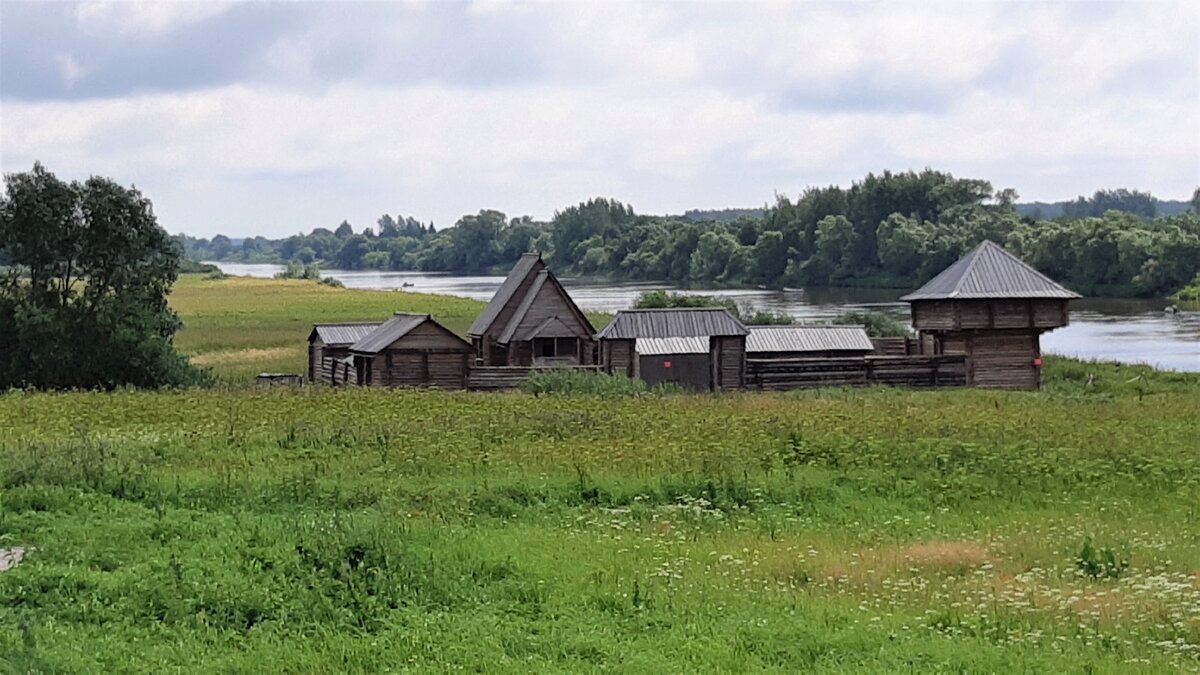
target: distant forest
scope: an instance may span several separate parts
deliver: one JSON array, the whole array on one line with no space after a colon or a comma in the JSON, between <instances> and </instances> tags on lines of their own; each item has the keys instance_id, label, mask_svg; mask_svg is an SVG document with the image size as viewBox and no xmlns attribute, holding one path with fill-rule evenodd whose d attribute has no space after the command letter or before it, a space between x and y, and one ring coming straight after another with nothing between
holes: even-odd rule
<instances>
[{"instance_id":1,"label":"distant forest","mask_svg":"<svg viewBox=\"0 0 1200 675\"><path fill-rule=\"evenodd\" d=\"M277 240L179 237L187 256L195 260L319 264L327 268L434 271L464 274L503 272L524 251L540 250L561 274L619 279L668 281L682 284L774 287L855 286L911 288L922 283L986 238L998 242L1053 278L1086 295L1160 297L1176 291L1200 274L1200 188L1190 203L1159 201L1147 192L1102 189L1091 196L1054 204L1017 204L1014 190L995 190L989 182L926 169L920 172L870 174L846 188L835 186L805 189L795 200L783 196L762 209L693 210L677 216L643 215L617 200L598 198L558 211L548 223L487 210L461 218L454 226L440 231L413 218L384 214L375 225L356 232L348 222Z\"/></svg>"}]
</instances>

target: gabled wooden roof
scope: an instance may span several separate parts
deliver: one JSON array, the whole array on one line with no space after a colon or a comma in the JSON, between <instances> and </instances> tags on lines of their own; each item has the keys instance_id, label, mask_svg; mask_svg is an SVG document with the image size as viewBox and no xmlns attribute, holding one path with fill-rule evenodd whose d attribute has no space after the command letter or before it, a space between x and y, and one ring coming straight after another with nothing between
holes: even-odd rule
<instances>
[{"instance_id":1,"label":"gabled wooden roof","mask_svg":"<svg viewBox=\"0 0 1200 675\"><path fill-rule=\"evenodd\" d=\"M903 301L954 299L1029 299L1046 298L1069 299L1080 298L1080 295L1063 287L993 242L985 239L980 245L944 270L918 290L902 297Z\"/></svg>"},{"instance_id":2,"label":"gabled wooden roof","mask_svg":"<svg viewBox=\"0 0 1200 675\"><path fill-rule=\"evenodd\" d=\"M597 337L601 339L626 339L709 336L746 336L750 331L725 308L668 308L655 309L621 310Z\"/></svg>"},{"instance_id":3,"label":"gabled wooden roof","mask_svg":"<svg viewBox=\"0 0 1200 675\"><path fill-rule=\"evenodd\" d=\"M309 343L313 342L315 338L319 338L324 345L330 347L347 347L353 344L380 326L382 322L350 322L315 324L309 336Z\"/></svg>"},{"instance_id":4,"label":"gabled wooden roof","mask_svg":"<svg viewBox=\"0 0 1200 675\"><path fill-rule=\"evenodd\" d=\"M414 314L397 312L392 318L380 325L373 331L351 346L350 351L354 353L370 355L379 353L384 350L419 326L427 322L431 322L462 343L465 348L470 348L470 344L439 324L428 314Z\"/></svg>"},{"instance_id":5,"label":"gabled wooden roof","mask_svg":"<svg viewBox=\"0 0 1200 675\"><path fill-rule=\"evenodd\" d=\"M542 261L540 253L526 253L521 256L484 310L472 324L468 331L468 335L472 337L480 337L488 331L506 306L511 302L519 302L521 298L514 298L521 284L532 272L544 269L545 265Z\"/></svg>"}]
</instances>

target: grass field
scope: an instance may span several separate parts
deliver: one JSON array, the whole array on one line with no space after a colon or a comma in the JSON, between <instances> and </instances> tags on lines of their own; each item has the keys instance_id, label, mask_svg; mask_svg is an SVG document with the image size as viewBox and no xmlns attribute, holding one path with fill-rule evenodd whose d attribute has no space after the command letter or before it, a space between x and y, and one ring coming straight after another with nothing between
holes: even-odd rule
<instances>
[{"instance_id":1,"label":"grass field","mask_svg":"<svg viewBox=\"0 0 1200 675\"><path fill-rule=\"evenodd\" d=\"M32 547L24 563L0 575L0 670L21 672L176 671L245 672L512 671L1149 672L1200 670L1200 377L1051 359L1044 392L836 390L787 394L583 396L237 387L167 392L0 394L0 547ZM179 342L195 354L294 346L273 336L273 326L298 330L301 342L316 310L346 318L410 308L468 324L477 303L409 294L340 292L311 284L235 281L236 301L204 293L205 282L186 281L174 298L189 327Z\"/></svg>"},{"instance_id":2,"label":"grass field","mask_svg":"<svg viewBox=\"0 0 1200 675\"><path fill-rule=\"evenodd\" d=\"M306 373L307 337L314 323L359 320L385 320L395 311L432 313L451 330L464 334L484 304L473 300L393 291L365 291L331 287L306 280L279 280L238 277L212 280L200 275L182 275L170 297L171 304L184 320L184 329L177 335L176 343L180 350L191 355L193 362L211 369L220 379L231 381L245 381L262 372Z\"/></svg>"},{"instance_id":3,"label":"grass field","mask_svg":"<svg viewBox=\"0 0 1200 675\"><path fill-rule=\"evenodd\" d=\"M210 369L222 380L230 382L248 381L261 372L306 373L307 337L314 323L361 320L385 320L397 311L432 314L448 328L464 336L471 323L484 307L484 303L469 299L394 291L355 290L331 287L305 280L280 280L237 277L215 280L197 274L181 275L170 297L171 304L184 320L184 329L176 336L176 345L197 364ZM591 313L590 317L598 328L608 321L606 315Z\"/></svg>"}]
</instances>

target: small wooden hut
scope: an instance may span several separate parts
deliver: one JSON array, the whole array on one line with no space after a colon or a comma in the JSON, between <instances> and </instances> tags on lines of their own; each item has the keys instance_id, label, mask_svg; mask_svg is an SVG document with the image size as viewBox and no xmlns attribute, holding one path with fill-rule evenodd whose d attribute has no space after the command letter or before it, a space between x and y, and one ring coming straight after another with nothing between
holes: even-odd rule
<instances>
[{"instance_id":1,"label":"small wooden hut","mask_svg":"<svg viewBox=\"0 0 1200 675\"><path fill-rule=\"evenodd\" d=\"M746 339L747 359L774 359L860 357L872 354L875 348L864 327L847 325L781 325L777 326L749 326L749 334Z\"/></svg>"},{"instance_id":2,"label":"small wooden hut","mask_svg":"<svg viewBox=\"0 0 1200 675\"><path fill-rule=\"evenodd\" d=\"M365 386L406 387L424 386L453 389L465 389L472 349L469 343L440 324L427 314L396 313L392 318L352 345L349 350L353 358L355 382Z\"/></svg>"},{"instance_id":3,"label":"small wooden hut","mask_svg":"<svg viewBox=\"0 0 1200 675\"><path fill-rule=\"evenodd\" d=\"M1040 334L1068 324L1068 302L1081 296L1061 286L991 241L985 241L918 290L901 299L910 302L914 327L919 331L924 342L931 341L935 354L965 353L967 357L967 384L988 388L1035 389L1042 385Z\"/></svg>"},{"instance_id":4,"label":"small wooden hut","mask_svg":"<svg viewBox=\"0 0 1200 675\"><path fill-rule=\"evenodd\" d=\"M315 324L309 336L308 382L319 382L336 384L345 382L344 377L335 377L339 368L339 362L349 357L351 346L381 325L377 322L350 322Z\"/></svg>"},{"instance_id":5,"label":"small wooden hut","mask_svg":"<svg viewBox=\"0 0 1200 675\"><path fill-rule=\"evenodd\" d=\"M468 331L478 364L483 366L590 365L594 362L595 329L544 262L539 253L525 253L518 261L492 299Z\"/></svg>"},{"instance_id":6,"label":"small wooden hut","mask_svg":"<svg viewBox=\"0 0 1200 675\"><path fill-rule=\"evenodd\" d=\"M645 337L637 339L635 346L637 356L636 375L651 385L662 384L672 384L698 391L712 391L713 374L710 364L710 338L706 336L692 337L671 337L659 338Z\"/></svg>"},{"instance_id":7,"label":"small wooden hut","mask_svg":"<svg viewBox=\"0 0 1200 675\"><path fill-rule=\"evenodd\" d=\"M672 309L621 310L597 336L600 342L601 364L606 372L644 378L648 383L673 382L692 388L714 390L742 388L745 375L746 337L749 332L741 322L724 308L673 308Z\"/></svg>"}]
</instances>

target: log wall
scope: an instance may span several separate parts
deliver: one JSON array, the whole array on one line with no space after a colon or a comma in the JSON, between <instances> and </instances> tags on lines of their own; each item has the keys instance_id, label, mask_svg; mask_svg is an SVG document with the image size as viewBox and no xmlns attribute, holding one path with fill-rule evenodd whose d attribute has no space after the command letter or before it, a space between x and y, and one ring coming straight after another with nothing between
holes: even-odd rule
<instances>
[{"instance_id":1,"label":"log wall","mask_svg":"<svg viewBox=\"0 0 1200 675\"><path fill-rule=\"evenodd\" d=\"M751 359L746 361L746 387L765 390L784 390L836 386L860 386L880 384L886 385L923 387L938 386L964 386L966 382L966 355L925 355L921 356L876 356L822 359L765 360Z\"/></svg>"},{"instance_id":2,"label":"log wall","mask_svg":"<svg viewBox=\"0 0 1200 675\"><path fill-rule=\"evenodd\" d=\"M601 340L601 364L606 372L614 374L620 374L632 377L637 376L635 365L637 361L635 351L634 340Z\"/></svg>"},{"instance_id":3,"label":"log wall","mask_svg":"<svg viewBox=\"0 0 1200 675\"><path fill-rule=\"evenodd\" d=\"M310 345L309 362L309 382L330 384L335 382L334 375L338 360L344 358L349 355L349 349L342 347L332 347L322 346L318 341Z\"/></svg>"},{"instance_id":4,"label":"log wall","mask_svg":"<svg viewBox=\"0 0 1200 675\"><path fill-rule=\"evenodd\" d=\"M1041 383L1041 367L1036 363L1040 356L1039 336L1022 331L972 333L965 336L968 352L968 380L972 385L985 388L1016 389L1037 389Z\"/></svg>"},{"instance_id":5,"label":"log wall","mask_svg":"<svg viewBox=\"0 0 1200 675\"><path fill-rule=\"evenodd\" d=\"M370 384L374 386L395 387L413 387L426 386L438 388L461 389L465 387L471 354L464 350L428 350L388 349L370 358Z\"/></svg>"},{"instance_id":6,"label":"log wall","mask_svg":"<svg viewBox=\"0 0 1200 675\"><path fill-rule=\"evenodd\" d=\"M913 325L920 331L942 331L1034 328L1045 330L1068 325L1067 301L1062 299L995 299L991 300L941 300L913 301L912 306Z\"/></svg>"},{"instance_id":7,"label":"log wall","mask_svg":"<svg viewBox=\"0 0 1200 675\"><path fill-rule=\"evenodd\" d=\"M467 381L467 389L474 391L494 391L519 388L527 382L532 372L542 369L532 367L510 366L497 366L495 367L475 367L468 372ZM577 366L569 369L590 372L601 372L600 368L596 366L585 367Z\"/></svg>"},{"instance_id":8,"label":"log wall","mask_svg":"<svg viewBox=\"0 0 1200 675\"><path fill-rule=\"evenodd\" d=\"M718 390L741 389L744 383L746 363L745 336L732 336L730 337L711 337L710 342L710 353L712 360L713 376L712 380L714 389Z\"/></svg>"}]
</instances>

